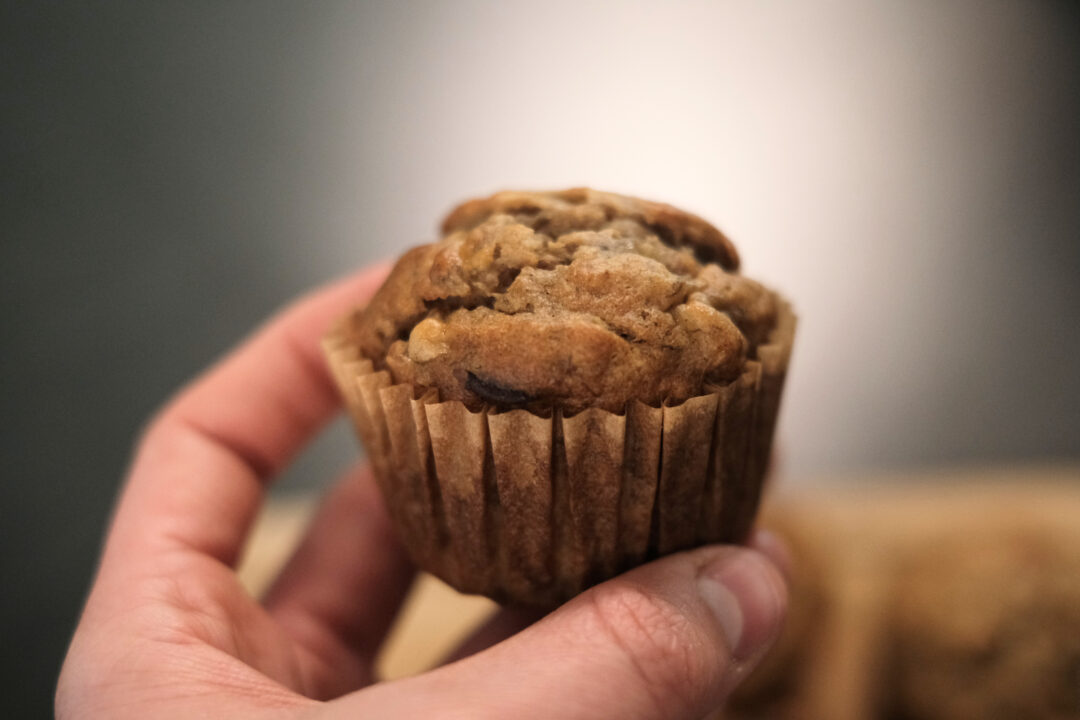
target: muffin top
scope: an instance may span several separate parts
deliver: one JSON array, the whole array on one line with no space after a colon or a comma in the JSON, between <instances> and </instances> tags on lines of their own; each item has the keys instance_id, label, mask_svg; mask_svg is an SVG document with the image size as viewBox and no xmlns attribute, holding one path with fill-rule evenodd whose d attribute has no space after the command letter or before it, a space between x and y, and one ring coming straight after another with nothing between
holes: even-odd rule
<instances>
[{"instance_id":1,"label":"muffin top","mask_svg":"<svg viewBox=\"0 0 1080 720\"><path fill-rule=\"evenodd\" d=\"M651 405L674 404L736 378L776 325L779 303L774 293L737 273L739 257L723 233L701 219L667 205L586 189L555 192L501 192L487 198L468 201L451 212L442 225L442 240L412 249L402 257L370 303L347 319L345 330L362 353L397 382L438 389L441 400L461 400L472 409L549 406L571 413L594 406L620 413L634 399Z\"/></svg>"}]
</instances>

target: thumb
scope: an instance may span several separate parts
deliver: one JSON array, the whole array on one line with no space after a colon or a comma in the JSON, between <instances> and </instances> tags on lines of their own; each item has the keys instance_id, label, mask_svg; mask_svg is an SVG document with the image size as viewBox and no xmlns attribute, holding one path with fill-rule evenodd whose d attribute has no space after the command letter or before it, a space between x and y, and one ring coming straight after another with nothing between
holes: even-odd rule
<instances>
[{"instance_id":1,"label":"thumb","mask_svg":"<svg viewBox=\"0 0 1080 720\"><path fill-rule=\"evenodd\" d=\"M477 655L412 679L381 685L336 701L352 717L365 710L375 716L501 718L577 718L698 719L718 707L776 639L786 611L787 589L778 568L759 551L741 547L713 546L665 557L588 590L527 630Z\"/></svg>"}]
</instances>

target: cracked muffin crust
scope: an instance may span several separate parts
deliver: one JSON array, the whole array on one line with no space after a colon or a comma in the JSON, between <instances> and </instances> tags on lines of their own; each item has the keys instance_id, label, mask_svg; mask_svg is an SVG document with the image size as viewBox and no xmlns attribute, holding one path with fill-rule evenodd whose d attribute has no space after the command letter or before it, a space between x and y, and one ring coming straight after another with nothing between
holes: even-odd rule
<instances>
[{"instance_id":1,"label":"cracked muffin crust","mask_svg":"<svg viewBox=\"0 0 1080 720\"><path fill-rule=\"evenodd\" d=\"M727 237L702 219L666 205L585 189L556 192L503 192L459 205L444 221L442 240L406 252L369 305L351 316L345 329L364 356L390 372L394 382L438 389L441 400L460 400L472 409L552 406L570 414L592 406L619 413L634 399L650 405L675 404L735 379L777 325L779 302L774 293L737 273L739 258Z\"/></svg>"}]
</instances>

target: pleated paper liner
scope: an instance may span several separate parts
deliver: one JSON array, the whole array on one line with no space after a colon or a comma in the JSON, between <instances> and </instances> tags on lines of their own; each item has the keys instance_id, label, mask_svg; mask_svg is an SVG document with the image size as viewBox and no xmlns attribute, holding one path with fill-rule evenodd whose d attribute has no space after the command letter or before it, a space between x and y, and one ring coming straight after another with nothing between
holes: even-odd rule
<instances>
[{"instance_id":1,"label":"pleated paper liner","mask_svg":"<svg viewBox=\"0 0 1080 720\"><path fill-rule=\"evenodd\" d=\"M474 412L458 401L441 402L435 389L420 393L410 384L393 385L389 372L377 370L335 329L324 341L325 353L402 540L416 564L463 592L483 594L502 602L548 607L624 570L661 555L707 543L743 541L756 515L795 329L795 316L783 302L778 325L738 379L674 406L651 407L636 401L622 414L591 408L572 416L519 409L500 412L490 408Z\"/></svg>"}]
</instances>

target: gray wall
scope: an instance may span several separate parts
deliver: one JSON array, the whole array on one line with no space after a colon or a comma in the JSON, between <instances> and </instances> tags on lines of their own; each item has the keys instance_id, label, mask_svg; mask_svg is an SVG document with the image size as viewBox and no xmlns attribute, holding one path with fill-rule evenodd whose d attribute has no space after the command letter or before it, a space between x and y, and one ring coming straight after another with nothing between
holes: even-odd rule
<instances>
[{"instance_id":1,"label":"gray wall","mask_svg":"<svg viewBox=\"0 0 1080 720\"><path fill-rule=\"evenodd\" d=\"M167 395L282 302L311 285L431 237L439 215L462 197L505 187L588 185L670 200L711 218L737 240L749 272L792 296L803 318L782 426L785 479L799 483L838 472L1080 458L1080 126L1080 17L1073 3L1000 2L642 3L610 2L309 3L5 3L0 9L0 316L2 320L0 553L3 695L14 718L46 713L58 663L88 581L108 510L139 424ZM317 486L355 451L340 424L282 482L284 491Z\"/></svg>"}]
</instances>

